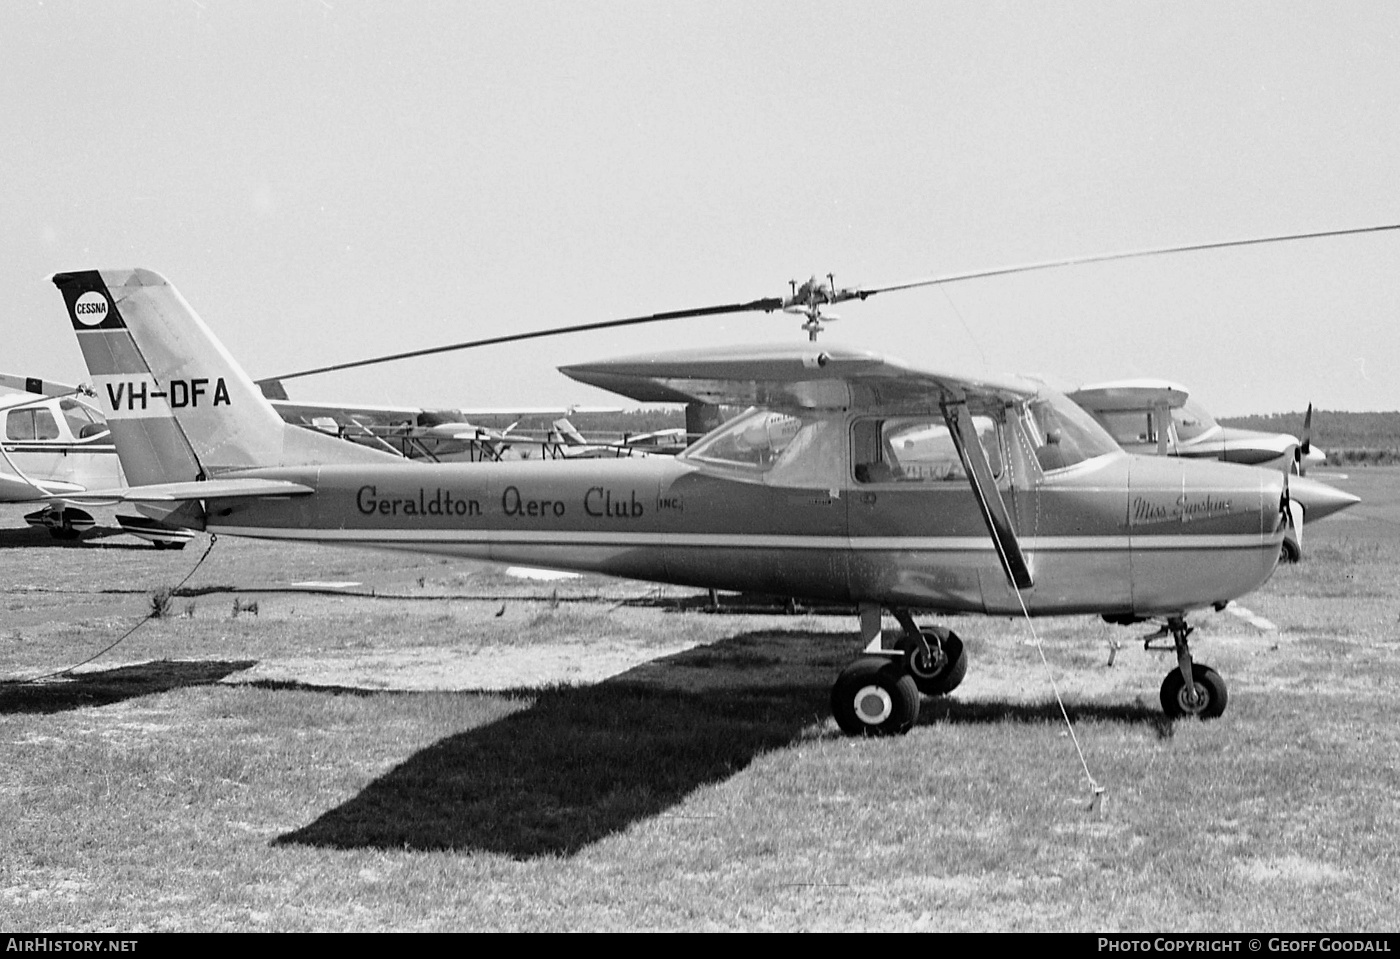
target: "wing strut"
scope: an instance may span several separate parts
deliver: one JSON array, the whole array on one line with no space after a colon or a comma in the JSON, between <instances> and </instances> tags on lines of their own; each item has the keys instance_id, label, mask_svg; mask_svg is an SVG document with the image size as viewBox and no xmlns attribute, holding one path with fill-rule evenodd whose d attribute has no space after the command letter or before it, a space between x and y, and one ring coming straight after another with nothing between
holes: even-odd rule
<instances>
[{"instance_id":1,"label":"wing strut","mask_svg":"<svg viewBox=\"0 0 1400 959\"><path fill-rule=\"evenodd\" d=\"M1007 578L1018 589L1027 589L1035 584L1010 520L1010 515L997 487L970 413L965 401L942 404L943 413L973 490Z\"/></svg>"}]
</instances>

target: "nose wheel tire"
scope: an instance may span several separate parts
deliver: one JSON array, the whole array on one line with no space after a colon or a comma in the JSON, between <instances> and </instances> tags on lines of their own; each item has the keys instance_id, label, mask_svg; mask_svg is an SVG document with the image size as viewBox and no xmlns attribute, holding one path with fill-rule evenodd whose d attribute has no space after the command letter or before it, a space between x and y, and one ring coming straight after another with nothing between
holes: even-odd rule
<instances>
[{"instance_id":1,"label":"nose wheel tire","mask_svg":"<svg viewBox=\"0 0 1400 959\"><path fill-rule=\"evenodd\" d=\"M880 736L906 733L917 721L920 705L919 691L913 678L903 671L901 662L887 657L867 656L856 660L842 671L832 688L832 711L840 728L849 735Z\"/></svg>"},{"instance_id":2,"label":"nose wheel tire","mask_svg":"<svg viewBox=\"0 0 1400 959\"><path fill-rule=\"evenodd\" d=\"M899 647L904 654L904 666L920 693L930 696L945 695L958 687L965 677L968 666L968 658L961 639L950 630L940 627L925 628L931 643L936 639L942 654L940 663L928 663L921 654L920 645L916 640L908 638L901 640Z\"/></svg>"},{"instance_id":3,"label":"nose wheel tire","mask_svg":"<svg viewBox=\"0 0 1400 959\"><path fill-rule=\"evenodd\" d=\"M1162 707L1167 717L1175 719L1190 716L1206 719L1219 717L1225 710L1228 699L1226 686L1219 674L1208 666L1192 664L1193 690L1188 691L1180 669L1175 669L1168 673L1162 684L1160 695Z\"/></svg>"}]
</instances>

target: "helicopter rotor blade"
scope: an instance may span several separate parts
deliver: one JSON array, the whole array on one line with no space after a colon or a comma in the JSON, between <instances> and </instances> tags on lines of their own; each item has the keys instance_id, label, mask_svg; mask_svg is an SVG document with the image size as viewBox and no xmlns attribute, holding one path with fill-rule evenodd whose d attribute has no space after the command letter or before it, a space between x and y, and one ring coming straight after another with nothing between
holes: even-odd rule
<instances>
[{"instance_id":1,"label":"helicopter rotor blade","mask_svg":"<svg viewBox=\"0 0 1400 959\"><path fill-rule=\"evenodd\" d=\"M1069 258L933 277L874 287L836 289L830 273L825 285L815 277L794 289L789 297L766 297L745 302L658 313L505 335L385 355L262 378L256 381L260 386L267 383L368 366L416 357L566 334L682 319L737 313L782 311L809 315L809 324L836 317L819 313L822 306L855 300L864 300L876 294L1063 267L1170 254L1399 230L1400 223L1375 226L1192 244Z\"/></svg>"},{"instance_id":2,"label":"helicopter rotor blade","mask_svg":"<svg viewBox=\"0 0 1400 959\"><path fill-rule=\"evenodd\" d=\"M642 316L595 322L499 336L385 355L262 378L257 383L279 381L356 368L416 357L566 334L680 319L756 311L770 312L783 308L782 298L764 298L747 302L658 313Z\"/></svg>"},{"instance_id":3,"label":"helicopter rotor blade","mask_svg":"<svg viewBox=\"0 0 1400 959\"><path fill-rule=\"evenodd\" d=\"M1273 236L1156 248L1134 251L1070 258L927 278L877 287L836 290L831 301L838 302L853 299L864 300L876 294L988 277L1001 276L1062 267L1178 253L1220 249L1310 239L1399 230L1400 223L1367 227Z\"/></svg>"}]
</instances>

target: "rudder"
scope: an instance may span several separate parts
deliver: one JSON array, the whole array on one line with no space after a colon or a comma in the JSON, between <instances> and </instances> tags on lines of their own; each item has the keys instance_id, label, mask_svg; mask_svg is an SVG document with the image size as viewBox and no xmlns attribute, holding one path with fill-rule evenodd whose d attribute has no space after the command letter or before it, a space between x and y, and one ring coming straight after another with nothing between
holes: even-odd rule
<instances>
[{"instance_id":1,"label":"rudder","mask_svg":"<svg viewBox=\"0 0 1400 959\"><path fill-rule=\"evenodd\" d=\"M146 269L69 272L55 275L52 280L62 293L102 410L107 417L128 483L140 485L201 480L229 471L256 467L381 460L385 455L285 424L257 387L166 278Z\"/></svg>"}]
</instances>

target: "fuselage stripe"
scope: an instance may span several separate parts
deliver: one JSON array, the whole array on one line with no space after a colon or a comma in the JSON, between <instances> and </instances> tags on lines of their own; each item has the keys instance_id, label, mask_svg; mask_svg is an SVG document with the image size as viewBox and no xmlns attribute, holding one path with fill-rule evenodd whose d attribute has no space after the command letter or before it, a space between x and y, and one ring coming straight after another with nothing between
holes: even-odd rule
<instances>
[{"instance_id":1,"label":"fuselage stripe","mask_svg":"<svg viewBox=\"0 0 1400 959\"><path fill-rule=\"evenodd\" d=\"M408 544L415 543L543 546L682 547L880 551L994 551L993 543L986 537L864 537L745 534L647 533L572 531L452 530L293 529L289 528L224 526L210 523L209 530L230 535L260 538L369 544L379 543ZM1022 539L1022 549L1044 552L1119 550L1248 549L1279 545L1279 537L1260 534L1222 534L1136 537L1118 536L1043 537Z\"/></svg>"}]
</instances>

